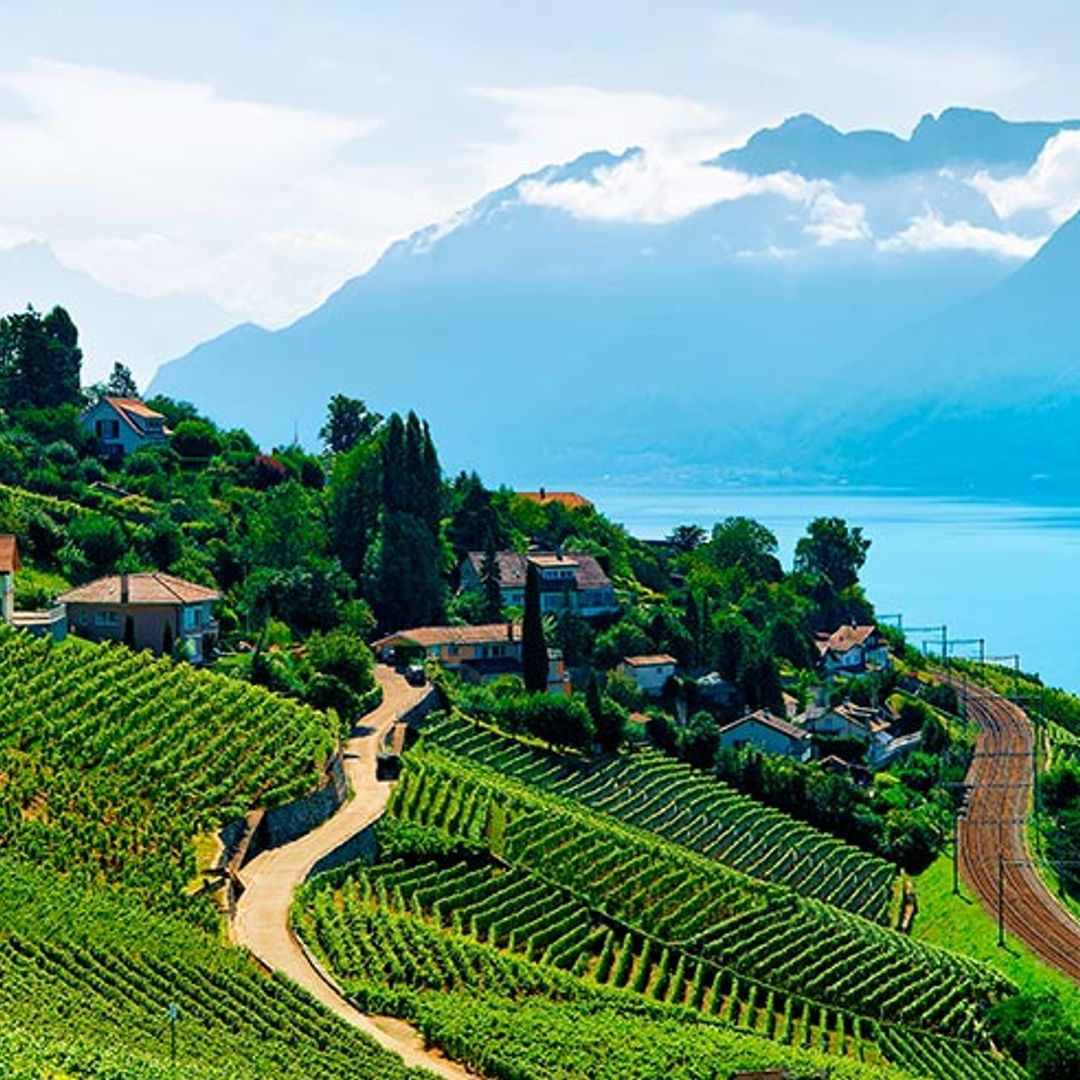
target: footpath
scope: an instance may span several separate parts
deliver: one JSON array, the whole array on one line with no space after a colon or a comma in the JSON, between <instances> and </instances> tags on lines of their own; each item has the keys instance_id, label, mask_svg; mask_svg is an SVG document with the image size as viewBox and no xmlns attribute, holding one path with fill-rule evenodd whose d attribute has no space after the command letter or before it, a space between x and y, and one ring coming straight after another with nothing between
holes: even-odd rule
<instances>
[{"instance_id":1,"label":"footpath","mask_svg":"<svg viewBox=\"0 0 1080 1080\"><path fill-rule=\"evenodd\" d=\"M376 668L376 676L383 689L383 702L365 717L343 749L344 767L353 795L337 812L317 828L290 843L260 853L239 872L243 890L230 926L234 942L247 947L266 967L282 972L340 1017L401 1056L408 1065L422 1067L442 1077L462 1080L473 1075L435 1050L427 1049L417 1030L401 1020L365 1015L349 1003L312 963L291 929L289 913L295 891L310 875L316 863L376 821L385 812L391 785L376 778L377 754L385 736L396 721L433 691L428 687L412 687L401 676L382 666Z\"/></svg>"}]
</instances>

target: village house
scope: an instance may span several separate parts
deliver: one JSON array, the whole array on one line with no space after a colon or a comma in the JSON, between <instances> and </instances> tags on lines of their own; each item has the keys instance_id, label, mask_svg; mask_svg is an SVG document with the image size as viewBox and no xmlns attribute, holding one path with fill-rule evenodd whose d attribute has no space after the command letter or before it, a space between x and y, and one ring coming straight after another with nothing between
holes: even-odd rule
<instances>
[{"instance_id":1,"label":"village house","mask_svg":"<svg viewBox=\"0 0 1080 1080\"><path fill-rule=\"evenodd\" d=\"M538 491L524 491L516 493L518 497L543 506L557 504L568 510L585 509L593 510L593 505L590 500L575 492L565 491L549 491L542 486Z\"/></svg>"},{"instance_id":2,"label":"village house","mask_svg":"<svg viewBox=\"0 0 1080 1080\"><path fill-rule=\"evenodd\" d=\"M15 606L15 577L21 566L16 537L11 534L0 534L0 619L7 624L27 631L37 636L49 636L56 640L62 640L66 637L67 629L66 611L62 605L39 611L17 610Z\"/></svg>"},{"instance_id":3,"label":"village house","mask_svg":"<svg viewBox=\"0 0 1080 1080\"><path fill-rule=\"evenodd\" d=\"M401 664L432 659L470 681L484 683L503 675L522 675L522 631L520 625L509 623L496 623L476 626L428 626L399 631L372 642L372 648L380 659ZM549 648L548 692L568 694L571 688L561 651Z\"/></svg>"},{"instance_id":4,"label":"village house","mask_svg":"<svg viewBox=\"0 0 1080 1080\"><path fill-rule=\"evenodd\" d=\"M801 762L809 761L813 751L813 744L810 736L805 730L763 709L759 709L719 729L719 746L735 750L748 745L767 753L786 756Z\"/></svg>"},{"instance_id":5,"label":"village house","mask_svg":"<svg viewBox=\"0 0 1080 1080\"><path fill-rule=\"evenodd\" d=\"M94 434L101 444L103 456L110 458L120 458L146 445L164 444L171 433L165 425L164 415L153 410L137 399L106 396L83 412L80 417L80 422L84 428Z\"/></svg>"},{"instance_id":6,"label":"village house","mask_svg":"<svg viewBox=\"0 0 1080 1080\"><path fill-rule=\"evenodd\" d=\"M154 572L106 576L74 589L58 598L67 608L69 625L74 633L95 641L119 641L137 650L147 649L158 655L176 655L197 664L207 659L217 636L217 624L213 617L213 605L221 598L219 592L165 573Z\"/></svg>"},{"instance_id":7,"label":"village house","mask_svg":"<svg viewBox=\"0 0 1080 1080\"><path fill-rule=\"evenodd\" d=\"M643 692L652 696L660 695L668 681L675 675L678 666L675 658L667 654L626 656L619 666L619 670L633 681Z\"/></svg>"},{"instance_id":8,"label":"village house","mask_svg":"<svg viewBox=\"0 0 1080 1080\"><path fill-rule=\"evenodd\" d=\"M871 670L887 670L890 665L889 646L875 625L843 625L830 634L826 633L819 634L816 642L826 674L859 674Z\"/></svg>"},{"instance_id":9,"label":"village house","mask_svg":"<svg viewBox=\"0 0 1080 1080\"><path fill-rule=\"evenodd\" d=\"M921 731L897 737L892 728L896 718L890 710L857 705L848 700L831 708L808 711L803 722L803 728L814 735L858 741L866 745L866 761L872 768L881 768L897 758L918 747L921 742Z\"/></svg>"},{"instance_id":10,"label":"village house","mask_svg":"<svg viewBox=\"0 0 1080 1080\"><path fill-rule=\"evenodd\" d=\"M503 550L496 556L503 607L523 608L527 570L531 563L539 573L542 612L558 614L568 609L575 614L588 618L612 614L618 610L611 582L593 555L577 552L530 551L526 554ZM484 552L470 552L461 565L460 578L462 591L479 591L483 586Z\"/></svg>"}]
</instances>

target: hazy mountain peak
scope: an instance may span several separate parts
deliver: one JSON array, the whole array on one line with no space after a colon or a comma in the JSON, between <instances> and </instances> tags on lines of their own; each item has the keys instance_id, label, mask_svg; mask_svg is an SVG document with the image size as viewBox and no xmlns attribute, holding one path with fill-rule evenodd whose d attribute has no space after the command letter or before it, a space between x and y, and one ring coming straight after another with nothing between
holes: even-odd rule
<instances>
[{"instance_id":1,"label":"hazy mountain peak","mask_svg":"<svg viewBox=\"0 0 1080 1080\"><path fill-rule=\"evenodd\" d=\"M810 114L800 114L754 134L744 146L720 154L715 163L760 176L787 170L811 179L839 179L847 175L873 177L937 170L950 166L987 167L1010 165L1022 170L1031 167L1047 140L1063 130L1080 128L1080 120L1042 122L1005 120L992 111L950 106L936 117L928 113L921 118L907 141L887 131L869 129L843 132Z\"/></svg>"}]
</instances>

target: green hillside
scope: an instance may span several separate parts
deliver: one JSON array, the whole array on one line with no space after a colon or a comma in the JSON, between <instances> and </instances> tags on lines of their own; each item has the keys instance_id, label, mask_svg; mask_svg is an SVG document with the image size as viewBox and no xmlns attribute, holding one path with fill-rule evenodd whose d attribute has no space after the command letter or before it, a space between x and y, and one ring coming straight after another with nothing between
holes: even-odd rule
<instances>
[{"instance_id":1,"label":"green hillside","mask_svg":"<svg viewBox=\"0 0 1080 1080\"><path fill-rule=\"evenodd\" d=\"M444 719L411 750L391 803L392 818L380 826L382 860L326 875L308 886L297 907L297 925L351 994L374 1009L406 1015L437 1042L496 1077L584 1074L544 1070L575 1056L572 1037L560 1051L560 1036L588 1022L595 1058L613 1062L610 1075L714 1075L679 1070L677 1046L694 1044L708 1070L790 1065L810 1073L824 1052L835 1076L1006 1077L1021 1075L1016 1066L993 1051L980 1019L990 1004L1013 991L1007 980L988 966L888 931L872 921L768 881L770 864L786 857L779 846L761 851L758 879L669 838L665 823L678 813L677 792L667 812L632 823L576 799L565 780L573 763L460 721ZM539 1036L487 1044L502 1015L523 1005ZM648 1017L656 1038L626 1039L626 1017ZM776 813L760 807L762 836L775 826ZM452 1004L472 994L468 1009Z\"/></svg>"}]
</instances>

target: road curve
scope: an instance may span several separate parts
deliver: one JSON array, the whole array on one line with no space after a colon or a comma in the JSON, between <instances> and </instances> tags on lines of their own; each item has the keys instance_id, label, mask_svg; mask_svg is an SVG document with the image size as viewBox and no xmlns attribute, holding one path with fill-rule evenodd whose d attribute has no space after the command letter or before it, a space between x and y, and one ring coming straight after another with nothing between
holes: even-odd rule
<instances>
[{"instance_id":1,"label":"road curve","mask_svg":"<svg viewBox=\"0 0 1080 1080\"><path fill-rule=\"evenodd\" d=\"M456 1080L475 1076L435 1051L428 1050L416 1030L402 1021L363 1014L338 993L312 964L292 931L289 915L294 893L320 859L378 819L384 811L389 797L389 784L376 780L376 757L383 738L396 719L423 698L430 689L412 687L400 676L381 666L375 672L384 693L382 704L364 718L364 726L344 745L344 767L354 795L337 812L320 826L289 844L262 852L239 873L244 888L229 929L234 941L247 947L265 966L282 972L313 995L330 1010L370 1036L386 1048L399 1054L409 1066L421 1066L440 1076Z\"/></svg>"},{"instance_id":2,"label":"road curve","mask_svg":"<svg viewBox=\"0 0 1080 1080\"><path fill-rule=\"evenodd\" d=\"M994 692L968 683L963 685L969 715L981 728L966 782L972 785L966 816L959 823L960 866L963 878L995 921L998 910L999 852L1002 865L1005 928L1045 961L1074 980L1080 981L1080 924L1055 898L1035 870L1027 838L1027 821L1032 795L1034 730L1024 710ZM962 690L960 681L954 681L955 689Z\"/></svg>"}]
</instances>

